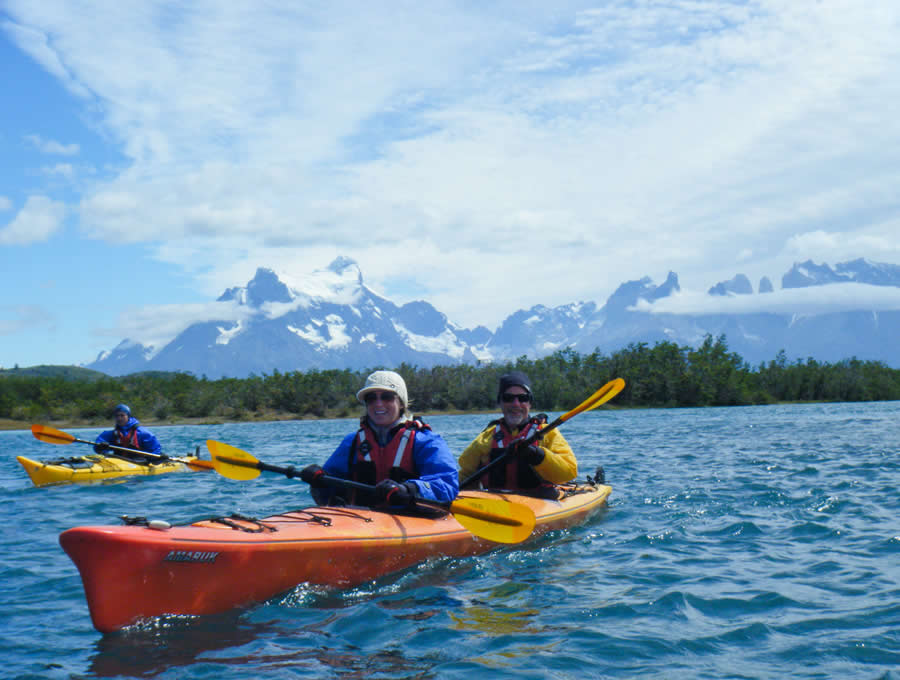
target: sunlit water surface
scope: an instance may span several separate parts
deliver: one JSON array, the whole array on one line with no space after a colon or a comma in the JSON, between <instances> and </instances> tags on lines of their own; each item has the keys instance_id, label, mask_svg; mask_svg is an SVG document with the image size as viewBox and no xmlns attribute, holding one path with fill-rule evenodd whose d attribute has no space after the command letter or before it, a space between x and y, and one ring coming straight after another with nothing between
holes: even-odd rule
<instances>
[{"instance_id":1,"label":"sunlit water surface","mask_svg":"<svg viewBox=\"0 0 900 680\"><path fill-rule=\"evenodd\" d=\"M900 678L900 402L731 408L587 412L561 427L579 456L582 477L602 464L613 489L608 510L583 526L479 557L435 560L351 590L318 593L302 585L268 603L218 616L158 621L104 637L92 628L77 571L57 543L61 531L83 524L117 524L122 514L181 522L234 512L259 517L312 503L306 485L272 473L241 483L207 472L165 475L106 485L34 488L14 458L21 453L37 459L86 452L82 445L54 446L36 441L29 432L0 432L2 610L0 632L3 678L153 678L573 678ZM247 450L269 463L302 465L323 461L355 423L351 420L154 428L169 454L187 453L210 437ZM446 416L427 419L457 454L486 422L486 416ZM92 440L99 430L72 430L79 437Z\"/></svg>"}]
</instances>

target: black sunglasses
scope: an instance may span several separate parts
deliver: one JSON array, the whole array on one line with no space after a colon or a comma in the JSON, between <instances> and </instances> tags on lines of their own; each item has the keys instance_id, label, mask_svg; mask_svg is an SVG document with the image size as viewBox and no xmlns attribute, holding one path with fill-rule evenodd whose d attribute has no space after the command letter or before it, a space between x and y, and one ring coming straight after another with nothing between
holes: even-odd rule
<instances>
[{"instance_id":1,"label":"black sunglasses","mask_svg":"<svg viewBox=\"0 0 900 680\"><path fill-rule=\"evenodd\" d=\"M378 398L383 402L388 402L393 401L396 395L391 392L369 392L364 396L364 400L366 404L374 403Z\"/></svg>"},{"instance_id":2,"label":"black sunglasses","mask_svg":"<svg viewBox=\"0 0 900 680\"><path fill-rule=\"evenodd\" d=\"M504 403L511 403L516 400L522 403L528 403L531 401L531 397L528 393L523 394L503 393L501 398Z\"/></svg>"}]
</instances>

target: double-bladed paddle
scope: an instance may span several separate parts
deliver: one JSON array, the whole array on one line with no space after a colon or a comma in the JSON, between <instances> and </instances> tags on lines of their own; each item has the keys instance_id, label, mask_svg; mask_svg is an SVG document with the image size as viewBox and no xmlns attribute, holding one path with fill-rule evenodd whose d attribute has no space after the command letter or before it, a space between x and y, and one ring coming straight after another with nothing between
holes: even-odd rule
<instances>
[{"instance_id":1,"label":"double-bladed paddle","mask_svg":"<svg viewBox=\"0 0 900 680\"><path fill-rule=\"evenodd\" d=\"M521 446L528 446L571 418L583 412L596 408L612 399L625 388L625 381L621 378L616 378L603 386L576 407L556 418L552 423L541 429L519 444ZM472 474L460 483L460 489L465 487L479 478L488 471L506 459L508 450Z\"/></svg>"},{"instance_id":2,"label":"double-bladed paddle","mask_svg":"<svg viewBox=\"0 0 900 680\"><path fill-rule=\"evenodd\" d=\"M476 536L498 543L518 543L530 537L535 525L535 513L526 505L497 498L459 497L452 502L441 502L417 498L413 501L416 506L450 512L458 522ZM247 452L225 443L213 440L206 440L210 451L214 469L225 477L237 480L249 480L258 477L261 471L277 472L291 478L300 478L301 471L292 466L284 467L273 465L260 461ZM372 492L376 487L346 479L323 475L319 479L329 485L363 490Z\"/></svg>"},{"instance_id":3,"label":"double-bladed paddle","mask_svg":"<svg viewBox=\"0 0 900 680\"><path fill-rule=\"evenodd\" d=\"M169 460L204 469L213 469L212 461L199 460L177 457L171 457L109 444L104 445L115 452L126 452L124 453L113 453L118 457L131 462L136 462L128 454L141 456L162 462ZM93 446L98 443L77 438L73 435L51 427L35 424L31 428L33 436L41 441L53 444L62 444L81 443Z\"/></svg>"}]
</instances>

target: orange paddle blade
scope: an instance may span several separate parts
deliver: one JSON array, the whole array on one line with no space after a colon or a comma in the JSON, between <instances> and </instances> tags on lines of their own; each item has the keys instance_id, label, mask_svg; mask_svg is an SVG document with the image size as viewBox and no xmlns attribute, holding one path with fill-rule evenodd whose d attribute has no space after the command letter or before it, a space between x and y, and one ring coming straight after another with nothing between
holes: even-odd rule
<instances>
[{"instance_id":1,"label":"orange paddle blade","mask_svg":"<svg viewBox=\"0 0 900 680\"><path fill-rule=\"evenodd\" d=\"M34 437L41 441L54 444L69 444L75 442L76 438L71 434L46 426L35 424L31 426L31 430Z\"/></svg>"}]
</instances>

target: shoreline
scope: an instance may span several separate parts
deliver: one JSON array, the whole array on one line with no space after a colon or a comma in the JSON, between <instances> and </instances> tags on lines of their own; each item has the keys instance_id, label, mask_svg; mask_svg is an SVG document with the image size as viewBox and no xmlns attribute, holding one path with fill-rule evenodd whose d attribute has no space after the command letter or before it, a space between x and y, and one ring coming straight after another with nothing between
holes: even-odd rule
<instances>
[{"instance_id":1,"label":"shoreline","mask_svg":"<svg viewBox=\"0 0 900 680\"><path fill-rule=\"evenodd\" d=\"M303 420L322 420L357 419L362 412L358 415L341 415L337 414L322 416L281 413L252 413L247 417L233 418L219 417L188 417L157 419L138 419L142 427L150 429L155 427L202 425L219 425L241 423L258 423ZM69 429L85 429L92 428L112 429L113 423L108 420L74 420L62 419L58 420L24 421L8 419L0 419L0 431L29 431L33 424L40 424L62 430ZM452 410L450 411L435 411L424 414L416 413L415 415L425 418L446 415L468 415L491 414L497 411L466 411Z\"/></svg>"},{"instance_id":2,"label":"shoreline","mask_svg":"<svg viewBox=\"0 0 900 680\"><path fill-rule=\"evenodd\" d=\"M282 413L274 412L259 413L255 412L246 417L184 417L160 419L139 419L142 426L149 428L171 426L214 425L275 422L301 420L323 420L356 419L363 414L361 410L359 414L345 415L337 413L323 416L308 414ZM112 429L113 423L109 420L81 420L53 419L37 421L25 421L0 418L0 431L29 431L33 424L39 424L63 430L68 429L85 429L92 428ZM662 406L621 406L613 404L604 404L602 408L610 410L631 410L656 409L675 410L685 408L741 408L757 406L798 405L810 405L835 402L827 400L814 400L812 401L786 401L761 404L749 404L724 407L718 406L693 407L681 406L666 407ZM429 417L451 415L476 415L497 416L499 409L467 411L461 410L432 411L414 414L427 422ZM562 409L552 409L548 412L562 411ZM868 401L865 403L877 403L877 400Z\"/></svg>"}]
</instances>

